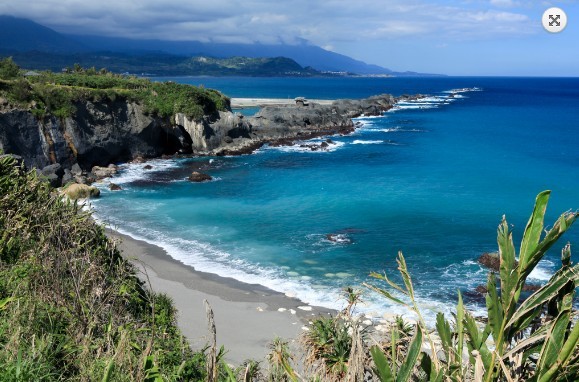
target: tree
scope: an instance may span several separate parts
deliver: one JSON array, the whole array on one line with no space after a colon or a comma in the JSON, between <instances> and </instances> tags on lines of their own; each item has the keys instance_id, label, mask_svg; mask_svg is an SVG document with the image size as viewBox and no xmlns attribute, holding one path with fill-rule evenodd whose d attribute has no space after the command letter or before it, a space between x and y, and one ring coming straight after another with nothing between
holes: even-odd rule
<instances>
[{"instance_id":1,"label":"tree","mask_svg":"<svg viewBox=\"0 0 579 382\"><path fill-rule=\"evenodd\" d=\"M18 65L13 61L12 56L4 59L0 60L0 79L11 80L9 79L14 79L18 77L20 73L20 69Z\"/></svg>"}]
</instances>

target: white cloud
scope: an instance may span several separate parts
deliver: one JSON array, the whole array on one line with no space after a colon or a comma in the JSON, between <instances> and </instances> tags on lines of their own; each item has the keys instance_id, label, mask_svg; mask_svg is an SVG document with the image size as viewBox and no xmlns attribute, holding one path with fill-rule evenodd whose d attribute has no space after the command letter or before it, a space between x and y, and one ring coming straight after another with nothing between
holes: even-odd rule
<instances>
[{"instance_id":1,"label":"white cloud","mask_svg":"<svg viewBox=\"0 0 579 382\"><path fill-rule=\"evenodd\" d=\"M384 0L378 3L373 0L328 0L324 1L308 0L294 0L290 2L282 2L267 0L163 0L101 0L97 2L87 2L83 0L35 0L24 8L21 0L3 0L0 4L0 14L9 14L30 19L64 32L78 34L95 34L136 38L147 38L245 43L297 43L305 39L321 46L338 46L343 43L396 39L408 37L428 39L437 39L443 37L448 40L485 39L501 36L510 37L532 33L535 29L528 16L522 13L489 10L489 5L505 7L516 4L514 0L491 0L487 2L459 2L448 0L444 3L419 0Z\"/></svg>"}]
</instances>

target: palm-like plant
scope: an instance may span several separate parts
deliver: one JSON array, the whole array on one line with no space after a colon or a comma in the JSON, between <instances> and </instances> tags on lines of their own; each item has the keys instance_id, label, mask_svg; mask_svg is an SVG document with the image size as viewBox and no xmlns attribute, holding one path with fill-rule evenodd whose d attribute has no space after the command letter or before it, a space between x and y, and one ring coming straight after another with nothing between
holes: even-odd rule
<instances>
[{"instance_id":1,"label":"palm-like plant","mask_svg":"<svg viewBox=\"0 0 579 382\"><path fill-rule=\"evenodd\" d=\"M305 364L314 374L324 376L325 379L338 381L343 380L348 370L348 362L352 345L352 340L350 326L347 322L337 317L319 317L314 320L309 330L303 333L300 340L306 352L305 357Z\"/></svg>"},{"instance_id":2,"label":"palm-like plant","mask_svg":"<svg viewBox=\"0 0 579 382\"><path fill-rule=\"evenodd\" d=\"M431 356L423 352L420 367L430 381L452 380L460 381L470 378L487 382L503 380L511 381L528 380L541 382L554 381L571 381L579 379L579 325L574 324L572 304L576 287L579 282L579 265L572 266L570 260L571 252L569 243L563 250L562 266L543 287L521 302L521 292L527 278L545 254L579 216L578 212L564 212L550 229L543 233L545 212L551 191L544 191L537 196L535 206L524 233L517 260L511 232L504 216L498 230L498 239L500 266L498 278L492 273L488 276L486 301L488 321L484 328L480 328L473 316L465 309L459 292L455 321L452 325L441 313L437 317L436 328L442 345L435 347L433 339L426 330L426 326L415 299L413 285L403 255L399 252L398 267L404 282L404 288L393 282L387 276L374 273L370 275L383 281L409 299L408 303L394 296L388 291L373 285L366 286L393 301L407 306L418 315L417 333L424 332L432 350ZM392 364L388 364L382 352L374 347L372 355L377 368L376 372L382 381L394 380ZM409 380L409 367L395 377L396 381ZM408 360L418 361L417 353L409 351L403 365L409 365ZM409 348L415 350L423 340L415 337ZM465 344L470 351L469 359L463 359L463 348ZM487 344L492 336L492 345Z\"/></svg>"}]
</instances>

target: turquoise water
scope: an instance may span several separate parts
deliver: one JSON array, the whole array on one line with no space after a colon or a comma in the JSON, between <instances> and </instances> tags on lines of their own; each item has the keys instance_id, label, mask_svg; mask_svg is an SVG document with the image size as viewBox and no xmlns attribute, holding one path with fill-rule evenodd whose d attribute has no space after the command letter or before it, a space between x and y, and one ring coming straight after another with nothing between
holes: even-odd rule
<instances>
[{"instance_id":1,"label":"turquoise water","mask_svg":"<svg viewBox=\"0 0 579 382\"><path fill-rule=\"evenodd\" d=\"M249 156L152 161L153 170L144 170L142 165L127 165L114 182L122 185L124 191L112 192L103 187L102 197L93 203L98 218L126 233L164 247L175 258L198 269L291 293L308 303L339 308L339 288L349 285L359 286L371 271L385 271L397 277L395 257L401 249L407 258L421 303L434 310L446 310L455 304L457 288L467 293L486 281L486 272L474 261L483 252L496 250L496 227L505 213L518 243L537 193L545 189L553 190L546 223L551 224L563 210L579 209L579 79L471 78L304 79L178 78L172 80L215 88L233 97L259 97L358 98L381 93L431 95L421 103L400 104L397 109L377 118L359 118L363 126L350 136L332 137L336 144L327 152L312 152L298 147L264 148ZM538 282L546 280L558 264L559 251L566 240L579 244L579 225L556 246L532 277ZM199 164L217 180L199 184L187 182L185 177ZM395 308L368 292L363 310L378 311ZM478 87L480 91L465 91L450 99L448 90ZM473 296L468 302L475 311L481 303ZM331 242L326 235L335 234L342 242Z\"/></svg>"}]
</instances>

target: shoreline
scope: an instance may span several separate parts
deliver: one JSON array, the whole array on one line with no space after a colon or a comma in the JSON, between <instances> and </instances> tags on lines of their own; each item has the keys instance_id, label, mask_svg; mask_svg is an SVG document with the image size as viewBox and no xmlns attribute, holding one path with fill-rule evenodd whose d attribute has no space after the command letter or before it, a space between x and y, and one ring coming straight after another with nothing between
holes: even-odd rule
<instances>
[{"instance_id":1,"label":"shoreline","mask_svg":"<svg viewBox=\"0 0 579 382\"><path fill-rule=\"evenodd\" d=\"M277 336L289 341L290 347L297 348L296 339L311 318L318 316L337 313L330 309L308 305L296 298L292 298L258 284L247 284L234 279L199 271L172 258L163 248L118 232L106 227L107 236L116 242L124 257L135 265L142 280L156 293L165 293L171 297L177 309L177 323L182 333L188 340L194 350L203 348L210 340L203 300L207 300L213 309L217 332L217 346L224 345L227 352L224 358L237 366L247 359L265 360L268 350L268 344Z\"/></svg>"}]
</instances>

